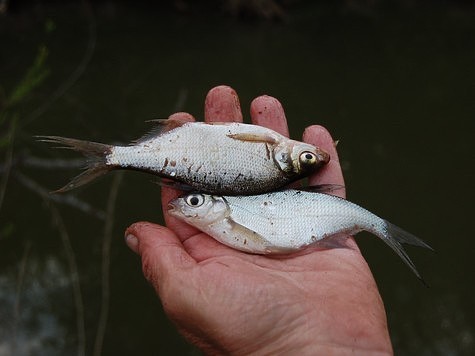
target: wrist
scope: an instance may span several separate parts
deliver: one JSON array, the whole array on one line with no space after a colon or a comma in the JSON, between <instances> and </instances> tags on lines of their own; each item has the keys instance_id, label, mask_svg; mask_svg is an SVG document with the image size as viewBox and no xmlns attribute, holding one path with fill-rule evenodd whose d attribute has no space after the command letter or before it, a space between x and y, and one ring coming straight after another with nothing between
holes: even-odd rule
<instances>
[{"instance_id":1,"label":"wrist","mask_svg":"<svg viewBox=\"0 0 475 356\"><path fill-rule=\"evenodd\" d=\"M315 303L316 299L311 298L307 300L303 299L293 305L286 308L287 312L274 319L273 327L265 334L258 337L249 338L239 343L242 347L234 349L231 353L237 355L284 355L288 354L311 355L393 355L392 347L387 326L384 310L381 302L381 312L366 313L356 305L346 302L341 305L342 299L334 298L330 301L323 301ZM268 314L275 314L275 311L268 310ZM339 309L341 313L330 312ZM379 310L376 304L373 309Z\"/></svg>"}]
</instances>

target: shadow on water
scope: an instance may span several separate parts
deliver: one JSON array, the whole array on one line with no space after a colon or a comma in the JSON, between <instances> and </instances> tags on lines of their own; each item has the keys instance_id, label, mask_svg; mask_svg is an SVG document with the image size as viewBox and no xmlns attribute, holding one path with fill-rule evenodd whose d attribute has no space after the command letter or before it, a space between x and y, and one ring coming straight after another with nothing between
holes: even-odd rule
<instances>
[{"instance_id":1,"label":"shadow on water","mask_svg":"<svg viewBox=\"0 0 475 356\"><path fill-rule=\"evenodd\" d=\"M475 105L475 11L466 4L421 6L409 2L389 8L348 1L345 6L299 1L287 7L282 21L267 21L247 13L245 18L210 9L141 6L104 2L91 8L86 2L66 5L36 3L12 9L0 18L1 55L0 120L1 186L3 190L0 215L0 354L177 354L199 353L179 336L164 314L154 293L144 280L138 258L127 249L121 237L126 226L137 220L162 221L158 187L147 176L136 173L113 174L72 194L55 198L46 192L60 186L79 171L77 156L33 141L33 135L54 134L104 142L128 142L149 130L145 120L164 117L183 109L202 119L205 93L216 84L229 84L237 90L246 117L251 99L265 92L283 101L292 137L298 138L306 126L317 123L327 126L337 140L350 199L423 238L437 250L436 254L410 249L410 254L432 287L424 288L388 248L369 235L362 234L357 239L379 285L385 304L396 354L439 355L468 355L475 349L474 266L472 261L475 244L469 220L473 212L473 144Z\"/></svg>"}]
</instances>

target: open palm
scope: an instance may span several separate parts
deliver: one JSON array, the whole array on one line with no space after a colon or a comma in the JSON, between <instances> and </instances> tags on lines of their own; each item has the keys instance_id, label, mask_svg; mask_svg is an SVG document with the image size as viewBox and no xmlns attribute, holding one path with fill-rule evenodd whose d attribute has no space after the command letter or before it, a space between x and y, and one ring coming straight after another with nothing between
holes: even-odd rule
<instances>
[{"instance_id":1,"label":"open palm","mask_svg":"<svg viewBox=\"0 0 475 356\"><path fill-rule=\"evenodd\" d=\"M311 249L283 257L273 257L247 254L222 245L207 235L165 213L166 227L146 222L134 223L126 232L128 245L141 255L144 274L154 287L162 302L164 309L186 338L206 352L214 354L267 354L303 352L307 354L392 354L384 308L371 272L352 238L348 239L348 248L315 251ZM333 140L326 130L320 126L310 126L304 133L303 141L319 146L331 154L331 162L309 179L310 184L330 183L343 185L343 178ZM242 115L237 95L230 87L220 86L209 91L205 104L205 121L242 121ZM253 123L271 128L288 137L288 130L284 112L279 102L272 97L260 96L251 103L251 118ZM162 188L162 203L166 212L168 202L180 193L170 188ZM194 120L188 113L176 113L173 117ZM339 190L339 195L344 197L344 190Z\"/></svg>"}]
</instances>

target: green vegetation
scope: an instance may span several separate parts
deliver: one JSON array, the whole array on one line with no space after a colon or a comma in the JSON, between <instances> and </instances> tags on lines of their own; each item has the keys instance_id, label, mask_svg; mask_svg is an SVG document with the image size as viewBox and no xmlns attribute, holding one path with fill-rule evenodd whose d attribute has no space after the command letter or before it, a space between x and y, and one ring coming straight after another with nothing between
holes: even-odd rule
<instances>
[{"instance_id":1,"label":"green vegetation","mask_svg":"<svg viewBox=\"0 0 475 356\"><path fill-rule=\"evenodd\" d=\"M13 158L13 146L19 115L17 110L19 105L28 98L33 91L42 84L49 74L49 70L45 65L48 54L47 46L41 45L35 58L32 65L28 68L24 76L13 89L10 95L0 101L0 126L2 134L0 134L0 149L5 157L1 166L2 177L0 184L0 209L2 206L3 200L11 171ZM5 93L4 89L0 86L0 92Z\"/></svg>"}]
</instances>

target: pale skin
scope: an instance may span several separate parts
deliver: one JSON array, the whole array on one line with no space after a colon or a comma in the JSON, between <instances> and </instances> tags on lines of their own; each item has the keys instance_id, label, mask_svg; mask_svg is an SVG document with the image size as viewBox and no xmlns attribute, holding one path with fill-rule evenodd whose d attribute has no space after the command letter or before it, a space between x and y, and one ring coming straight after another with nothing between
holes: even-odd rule
<instances>
[{"instance_id":1,"label":"pale skin","mask_svg":"<svg viewBox=\"0 0 475 356\"><path fill-rule=\"evenodd\" d=\"M144 275L153 286L162 303L164 310L185 338L208 354L259 355L291 354L326 355L393 355L384 307L374 279L353 238L348 238L347 247L323 250L308 249L298 253L277 258L244 253L224 246L209 236L164 213L166 227L148 222L137 222L126 230L126 241L129 247L141 256ZM333 139L323 127L315 125L304 130L303 141L319 146L331 155L330 163L310 178L309 184L329 183L343 185L344 181ZM242 121L242 114L237 94L230 87L220 86L209 91L205 103L205 121ZM260 96L251 103L251 123L271 128L288 137L287 121L281 104L274 97ZM181 193L170 188L162 188L162 202L165 213L169 201ZM190 114L178 113L172 116L193 120ZM333 193L344 197L345 193L343 188Z\"/></svg>"}]
</instances>

